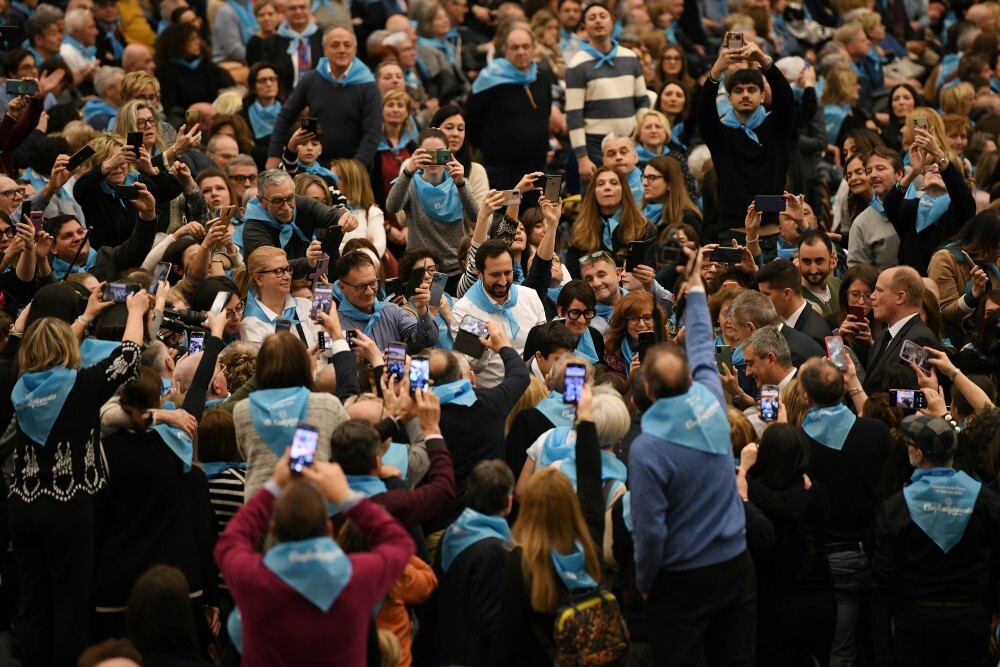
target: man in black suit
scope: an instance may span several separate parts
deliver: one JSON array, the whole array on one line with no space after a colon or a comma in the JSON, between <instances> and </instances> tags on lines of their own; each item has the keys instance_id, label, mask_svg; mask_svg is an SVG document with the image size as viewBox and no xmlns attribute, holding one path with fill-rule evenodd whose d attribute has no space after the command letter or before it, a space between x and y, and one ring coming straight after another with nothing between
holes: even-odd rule
<instances>
[{"instance_id":1,"label":"man in black suit","mask_svg":"<svg viewBox=\"0 0 1000 667\"><path fill-rule=\"evenodd\" d=\"M915 269L907 266L898 266L887 269L879 275L872 298L874 318L886 324L886 328L875 341L869 356L866 371L870 373L883 363L897 361L904 341L909 340L919 345L940 348L940 340L922 321L919 314L925 288L921 278Z\"/></svg>"},{"instance_id":2,"label":"man in black suit","mask_svg":"<svg viewBox=\"0 0 1000 667\"><path fill-rule=\"evenodd\" d=\"M730 313L740 341L746 341L756 329L767 326L775 326L788 342L794 366L799 367L813 356L825 356L825 349L807 335L783 323L772 302L761 292L749 290L737 296L730 305Z\"/></svg>"},{"instance_id":3,"label":"man in black suit","mask_svg":"<svg viewBox=\"0 0 1000 667\"><path fill-rule=\"evenodd\" d=\"M261 60L273 64L286 93L290 94L301 75L310 70L314 69L324 54L323 45L323 33L311 18L309 0L286 0L283 12L285 19L279 26L276 34L264 40L261 49Z\"/></svg>"},{"instance_id":4,"label":"man in black suit","mask_svg":"<svg viewBox=\"0 0 1000 667\"><path fill-rule=\"evenodd\" d=\"M803 297L800 271L790 260L778 259L765 264L758 272L757 276L760 292L769 298L779 316L783 318L785 325L805 334L822 346L825 346L825 337L831 335L832 331L828 323L812 304Z\"/></svg>"}]
</instances>

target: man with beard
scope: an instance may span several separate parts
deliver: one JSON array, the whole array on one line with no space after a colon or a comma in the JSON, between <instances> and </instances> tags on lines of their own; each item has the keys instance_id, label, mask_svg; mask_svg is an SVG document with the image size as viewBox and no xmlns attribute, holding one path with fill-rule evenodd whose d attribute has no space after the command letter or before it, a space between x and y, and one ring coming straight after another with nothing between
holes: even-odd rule
<instances>
[{"instance_id":1,"label":"man with beard","mask_svg":"<svg viewBox=\"0 0 1000 667\"><path fill-rule=\"evenodd\" d=\"M504 329L518 355L522 356L529 331L535 326L546 323L545 310L536 292L513 284L513 256L505 241L494 239L485 242L478 250L475 260L479 281L453 306L451 330L457 334L463 318L467 315L489 322L495 322ZM499 355L487 354L477 360L471 360L471 365L476 375L476 387L489 388L500 383L504 377L504 363Z\"/></svg>"},{"instance_id":2,"label":"man with beard","mask_svg":"<svg viewBox=\"0 0 1000 667\"><path fill-rule=\"evenodd\" d=\"M810 230L800 237L798 244L798 266L802 277L803 297L817 306L824 317L828 319L834 318L838 307L838 298L841 282L833 273L837 266L838 258L832 240L825 232L818 230Z\"/></svg>"},{"instance_id":3,"label":"man with beard","mask_svg":"<svg viewBox=\"0 0 1000 667\"><path fill-rule=\"evenodd\" d=\"M881 146L873 149L864 159L866 170L874 197L870 206L859 214L851 227L848 252L849 266L864 263L872 264L881 271L897 265L900 243L899 236L884 212L882 202L887 194L903 176L903 164L899 153L887 147Z\"/></svg>"}]
</instances>

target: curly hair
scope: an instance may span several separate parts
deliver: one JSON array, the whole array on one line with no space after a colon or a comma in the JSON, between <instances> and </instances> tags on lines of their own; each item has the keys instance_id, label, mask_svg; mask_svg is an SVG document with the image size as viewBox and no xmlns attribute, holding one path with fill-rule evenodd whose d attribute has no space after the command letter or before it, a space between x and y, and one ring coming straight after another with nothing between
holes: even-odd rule
<instances>
[{"instance_id":1,"label":"curly hair","mask_svg":"<svg viewBox=\"0 0 1000 667\"><path fill-rule=\"evenodd\" d=\"M644 310L652 312L654 307L659 310L663 321L666 322L667 318L663 310L654 300L651 294L647 292L633 292L621 298L613 312L610 326L605 335L605 348L610 354L620 356L622 355L620 347L621 342L627 335L628 317L633 316L641 316ZM627 367L631 361L626 359L625 363Z\"/></svg>"},{"instance_id":2,"label":"curly hair","mask_svg":"<svg viewBox=\"0 0 1000 667\"><path fill-rule=\"evenodd\" d=\"M185 45L191 35L199 35L198 28L192 23L171 24L160 34L156 41L156 60L157 66L162 66L177 58L186 58ZM203 57L206 46L202 42Z\"/></svg>"}]
</instances>

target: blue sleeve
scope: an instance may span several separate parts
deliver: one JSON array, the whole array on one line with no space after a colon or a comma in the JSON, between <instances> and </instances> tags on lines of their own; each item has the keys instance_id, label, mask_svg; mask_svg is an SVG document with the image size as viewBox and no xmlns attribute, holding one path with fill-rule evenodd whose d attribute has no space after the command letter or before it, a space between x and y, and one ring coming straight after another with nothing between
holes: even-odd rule
<instances>
[{"instance_id":1,"label":"blue sleeve","mask_svg":"<svg viewBox=\"0 0 1000 667\"><path fill-rule=\"evenodd\" d=\"M685 315L687 352L693 379L707 387L719 400L724 410L727 407L715 358L714 334L705 291L688 292Z\"/></svg>"},{"instance_id":2,"label":"blue sleeve","mask_svg":"<svg viewBox=\"0 0 1000 667\"><path fill-rule=\"evenodd\" d=\"M666 495L667 481L664 474L666 470L653 459L653 450L657 443L646 441L651 436L642 436L633 443L630 458L630 486L632 494L632 513L634 528L633 534L636 575L636 583L640 592L649 593L662 563L668 535L666 516L670 505Z\"/></svg>"}]
</instances>

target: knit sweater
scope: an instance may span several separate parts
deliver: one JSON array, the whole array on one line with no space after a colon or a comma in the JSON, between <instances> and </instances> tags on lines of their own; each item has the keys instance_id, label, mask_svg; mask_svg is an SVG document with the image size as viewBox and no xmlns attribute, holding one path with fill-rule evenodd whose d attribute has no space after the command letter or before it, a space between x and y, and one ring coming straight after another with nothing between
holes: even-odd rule
<instances>
[{"instance_id":1,"label":"knit sweater","mask_svg":"<svg viewBox=\"0 0 1000 667\"><path fill-rule=\"evenodd\" d=\"M898 234L884 214L870 206L856 217L850 229L848 253L848 268L860 264L872 264L881 271L896 265L898 261L900 242Z\"/></svg>"}]
</instances>

